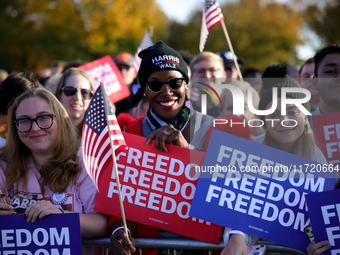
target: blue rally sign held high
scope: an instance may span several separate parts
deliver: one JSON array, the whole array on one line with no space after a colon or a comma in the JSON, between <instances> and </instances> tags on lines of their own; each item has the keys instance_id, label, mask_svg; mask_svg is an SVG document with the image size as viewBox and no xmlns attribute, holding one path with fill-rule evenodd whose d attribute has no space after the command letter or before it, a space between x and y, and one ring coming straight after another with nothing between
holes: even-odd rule
<instances>
[{"instance_id":1,"label":"blue rally sign held high","mask_svg":"<svg viewBox=\"0 0 340 255\"><path fill-rule=\"evenodd\" d=\"M24 255L45 254L61 255L82 254L82 248L80 230L79 214L75 213L68 214L55 214L49 215L33 223L27 223L23 216L24 215L8 216L0 216L0 255L7 254L22 254Z\"/></svg>"},{"instance_id":2,"label":"blue rally sign held high","mask_svg":"<svg viewBox=\"0 0 340 255\"><path fill-rule=\"evenodd\" d=\"M306 194L333 189L335 181L336 172L329 164L322 165L307 159L232 135L217 130L213 130L203 166L195 170L201 172L189 215L204 220L220 225L239 230L255 236L300 250L305 250L310 242L304 233L304 228L310 223L306 201Z\"/></svg>"}]
</instances>

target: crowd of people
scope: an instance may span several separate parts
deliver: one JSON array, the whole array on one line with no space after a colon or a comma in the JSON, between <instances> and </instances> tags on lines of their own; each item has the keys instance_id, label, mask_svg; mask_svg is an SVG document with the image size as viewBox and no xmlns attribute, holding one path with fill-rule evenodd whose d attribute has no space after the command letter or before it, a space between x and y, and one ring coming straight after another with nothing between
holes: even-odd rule
<instances>
[{"instance_id":1,"label":"crowd of people","mask_svg":"<svg viewBox=\"0 0 340 255\"><path fill-rule=\"evenodd\" d=\"M287 68L284 64L270 64L263 73L255 68L247 68L243 74L244 80L240 78L235 66L231 52L204 52L194 56L182 51L176 51L161 41L140 52L141 64L137 73L132 64L133 55L123 52L113 57L132 95L114 104L118 122L123 131L145 137L147 145L154 139L156 149L166 153L168 144L205 152L213 127L214 119L233 118L265 124L262 126L238 128L234 130L222 126L214 128L323 164L327 164L327 160L315 142L312 119L295 105L290 104L286 105L286 115L281 115L281 89L286 88L307 88L311 94L311 99L302 105L315 116L340 111L340 45L330 45L317 52L314 58L309 59L300 67ZM85 169L80 148L80 141L85 115L94 93L92 83L87 73L77 68L85 62L79 60L67 63L60 61L52 63L50 77L40 78L40 83L31 72L14 72L3 78L0 84L0 190L6 200L0 200L0 215L24 214L28 222L34 222L50 214L79 213L82 238L87 238L110 235L110 250L112 254L127 254L136 251L134 244L134 237L163 237L167 234L156 228L128 221L128 235L123 231L121 218L94 212L94 204L96 197L96 188ZM233 254L239 255L247 253L247 246L255 243L258 238L225 227L223 236L228 238L222 255ZM230 90L218 88L215 84L231 84L239 88L244 94L244 115L233 116L234 101ZM328 241L316 243L313 240L307 248L308 255L318 255L330 248ZM273 106L273 89L278 90L277 101L277 109L268 116L256 116L251 109L268 110ZM155 62L161 55L173 60L171 65L162 66ZM208 97L204 96L206 92L199 84L213 88L217 92ZM285 119L296 123L295 127L288 129L280 123ZM300 99L305 96L300 93L287 93L286 98ZM102 251L97 249L83 248L84 254L98 254ZM281 119L273 125L266 125L268 119ZM237 57L237 63L241 65L245 64L245 60ZM252 106L248 105L248 93L252 99ZM152 249L149 254L158 254L158 250Z\"/></svg>"}]
</instances>

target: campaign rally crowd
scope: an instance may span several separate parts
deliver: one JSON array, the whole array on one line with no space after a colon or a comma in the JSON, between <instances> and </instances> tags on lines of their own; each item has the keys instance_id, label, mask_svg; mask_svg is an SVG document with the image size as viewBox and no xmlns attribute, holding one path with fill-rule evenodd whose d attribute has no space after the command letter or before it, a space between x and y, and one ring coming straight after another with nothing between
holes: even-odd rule
<instances>
[{"instance_id":1,"label":"campaign rally crowd","mask_svg":"<svg viewBox=\"0 0 340 255\"><path fill-rule=\"evenodd\" d=\"M254 68L245 69L241 75L234 64L245 65L245 60L235 56L229 51L215 53L206 51L194 56L187 51L176 51L161 41L140 52L141 63L138 72L133 66L133 54L122 52L112 57L130 92L130 96L112 104L117 120L122 131L144 137L146 146L153 142L158 151L167 153L170 145L204 152L208 150L210 137L215 129L307 159L323 165L331 163L321 150L316 140L313 129L317 123L312 123L312 116L322 115L340 112L340 45L330 45L321 49L301 66L288 67L279 63L268 63L268 67L262 72ZM182 236L162 229L127 220L128 233L124 231L123 222L120 217L94 211L97 188L86 169L81 150L81 141L85 116L95 93L93 83L87 73L78 67L87 63L81 61L64 62L54 61L46 74L26 72L1 72L0 95L0 216L21 215L29 222L34 223L51 214L79 213L81 238L110 236L110 253L124 255L136 252L134 237L148 237L157 238ZM222 232L218 234L225 245L222 254L247 255L247 246L256 244L261 238L224 225ZM331 247L328 239L320 242L311 241L306 248L309 255L322 254ZM244 96L237 98L231 89L221 89L221 83L235 86ZM83 254L102 254L101 248L83 247ZM235 114L236 105L241 101L244 108L242 114ZM199 250L188 250L181 254L204 254ZM266 115L257 115L256 111L268 110L277 108ZM142 253L161 254L162 250L150 249ZM306 94L295 88L303 88L310 92L310 98L306 100ZM229 122L240 123L229 126Z\"/></svg>"}]
</instances>

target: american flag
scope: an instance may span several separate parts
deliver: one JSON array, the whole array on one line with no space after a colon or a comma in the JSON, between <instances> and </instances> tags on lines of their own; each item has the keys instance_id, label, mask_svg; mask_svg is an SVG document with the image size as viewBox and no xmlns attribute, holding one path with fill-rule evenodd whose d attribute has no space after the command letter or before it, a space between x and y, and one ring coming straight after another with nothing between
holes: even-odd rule
<instances>
[{"instance_id":1,"label":"american flag","mask_svg":"<svg viewBox=\"0 0 340 255\"><path fill-rule=\"evenodd\" d=\"M202 23L201 30L200 41L199 48L200 52L203 52L204 46L209 32L211 28L212 28L224 20L223 15L220 8L218 3L214 0L205 0L205 5L203 11Z\"/></svg>"},{"instance_id":2,"label":"american flag","mask_svg":"<svg viewBox=\"0 0 340 255\"><path fill-rule=\"evenodd\" d=\"M136 71L138 72L140 66L141 60L139 56L138 57L139 52L145 49L154 45L154 43L150 33L150 29L148 29L147 33L146 33L141 42L135 54L133 61L133 65Z\"/></svg>"},{"instance_id":3,"label":"american flag","mask_svg":"<svg viewBox=\"0 0 340 255\"><path fill-rule=\"evenodd\" d=\"M101 86L99 86L96 91L88 109L83 126L82 139L82 154L86 169L98 190L98 182L100 174L106 168L113 165L112 152L110 142L109 131L110 129L113 144L116 154L124 148L126 144L115 115L109 102L109 100L106 94L102 95ZM108 126L105 115L105 107L109 124ZM103 95L105 99L106 104L104 104Z\"/></svg>"}]
</instances>

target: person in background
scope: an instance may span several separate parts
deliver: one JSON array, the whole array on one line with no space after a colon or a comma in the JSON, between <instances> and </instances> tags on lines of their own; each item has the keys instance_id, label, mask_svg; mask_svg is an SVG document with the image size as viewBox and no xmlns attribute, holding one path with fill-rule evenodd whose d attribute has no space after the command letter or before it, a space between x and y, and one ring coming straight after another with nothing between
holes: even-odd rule
<instances>
[{"instance_id":1,"label":"person in background","mask_svg":"<svg viewBox=\"0 0 340 255\"><path fill-rule=\"evenodd\" d=\"M318 115L336 112L340 112L340 92L339 88L340 84L340 44L328 46L318 51L314 57L315 67L313 81L313 85L315 89L319 92L320 99L320 103L317 108L312 114L313 116Z\"/></svg>"},{"instance_id":2,"label":"person in background","mask_svg":"<svg viewBox=\"0 0 340 255\"><path fill-rule=\"evenodd\" d=\"M259 110L267 110L271 108L272 104L273 87L278 89L278 100L276 109L272 114L260 117L265 124L266 131L264 139L262 143L269 146L285 151L289 153L315 161L322 164L327 164L326 159L320 149L316 146L314 136L308 120L308 116L303 113L295 104L286 104L286 115L281 115L281 88L293 88L298 86L293 78L289 77L285 77L281 82L270 88L261 96L259 107ZM304 98L304 93L286 93L286 98L299 99ZM309 102L301 104L310 112L310 107ZM271 122L266 119L279 119L280 121ZM281 123L283 119L287 119L284 127ZM294 121L288 121L290 120L296 120Z\"/></svg>"},{"instance_id":3,"label":"person in background","mask_svg":"<svg viewBox=\"0 0 340 255\"><path fill-rule=\"evenodd\" d=\"M214 87L218 94L220 94L222 90L215 87L215 84L219 84L224 83L226 77L226 73L224 70L224 66L222 58L216 54L211 52L203 52L193 58L190 64L191 70L192 71L191 78L192 86L194 87L207 89L208 88L201 83ZM209 96L207 96L207 115L214 117L218 117L219 115L218 105L216 105L213 99ZM202 89L198 89L199 95L199 99L191 104L196 111L201 111L201 95L205 93ZM213 96L216 102L220 102L219 101L216 94L212 93Z\"/></svg>"},{"instance_id":4,"label":"person in background","mask_svg":"<svg viewBox=\"0 0 340 255\"><path fill-rule=\"evenodd\" d=\"M51 71L51 75L58 74L62 73L64 69L64 68L67 64L67 62L61 60L57 60L52 62L50 67Z\"/></svg>"},{"instance_id":5,"label":"person in background","mask_svg":"<svg viewBox=\"0 0 340 255\"><path fill-rule=\"evenodd\" d=\"M254 137L260 135L264 133L264 128L260 127L260 123L256 120L256 116L250 111L248 104L248 89L251 89L253 108L258 109L259 102L260 98L256 91L249 83L244 81L234 80L231 84L236 86L236 87L240 88L243 93L244 97L244 113L243 117L245 118L245 125L248 125L248 122L251 121L250 124L255 127L251 127L251 135ZM221 94L222 105L219 106L219 112L221 118L226 119L230 116L233 116L233 95L229 89L224 89Z\"/></svg>"},{"instance_id":6,"label":"person in background","mask_svg":"<svg viewBox=\"0 0 340 255\"><path fill-rule=\"evenodd\" d=\"M0 69L0 82L4 80L8 77L8 72L6 70L2 69Z\"/></svg>"},{"instance_id":7,"label":"person in background","mask_svg":"<svg viewBox=\"0 0 340 255\"><path fill-rule=\"evenodd\" d=\"M257 92L259 96L261 96L262 90L262 81L261 79L262 75L260 71L258 69L254 68L247 68L244 72L243 76L244 80L250 84Z\"/></svg>"},{"instance_id":8,"label":"person in background","mask_svg":"<svg viewBox=\"0 0 340 255\"><path fill-rule=\"evenodd\" d=\"M189 51L185 50L179 50L178 52L182 57L187 65L188 70L188 74L190 78L191 77L191 73L190 64L191 60L195 57ZM199 94L198 96L198 91L196 91L197 89L194 90L193 100L192 100L191 95L192 90L191 83L189 80L187 95L189 99L190 100L193 102L198 100Z\"/></svg>"},{"instance_id":9,"label":"person in background","mask_svg":"<svg viewBox=\"0 0 340 255\"><path fill-rule=\"evenodd\" d=\"M77 67L87 64L87 62L81 59L76 59L72 60L65 65L63 69L62 73L66 72L67 70L73 67Z\"/></svg>"},{"instance_id":10,"label":"person in background","mask_svg":"<svg viewBox=\"0 0 340 255\"><path fill-rule=\"evenodd\" d=\"M319 92L320 98L320 103L312 114L314 116L330 113L339 112L340 110L340 45L335 43L334 45L330 45L323 48L316 53L314 57L315 68L314 70L313 85L315 89ZM331 247L328 240L326 240L316 243L314 241L309 244L307 248L308 255L318 255L323 253ZM312 126L312 120L311 123Z\"/></svg>"},{"instance_id":11,"label":"person in background","mask_svg":"<svg viewBox=\"0 0 340 255\"><path fill-rule=\"evenodd\" d=\"M45 83L45 86L44 86L47 90L51 91L55 96L56 94L56 92L59 81L62 75L61 73L58 73L51 75L47 80Z\"/></svg>"},{"instance_id":12,"label":"person in background","mask_svg":"<svg viewBox=\"0 0 340 255\"><path fill-rule=\"evenodd\" d=\"M72 123L76 128L78 132L79 137L81 137L84 120L86 113L93 95L93 88L92 83L87 73L81 69L75 68L70 68L63 73L59 81L56 92L56 98L60 101L67 111Z\"/></svg>"},{"instance_id":13,"label":"person in background","mask_svg":"<svg viewBox=\"0 0 340 255\"><path fill-rule=\"evenodd\" d=\"M80 220L80 230L82 238L89 238L107 235L107 216L94 211L94 206L97 190L78 155L79 143L76 132L65 109L52 93L43 88L26 91L17 98L9 110L8 138L5 146L0 149L0 191L6 195L6 205L1 198L0 205L0 215L24 214L27 221L33 223L51 214L78 213ZM83 254L96 254L93 248L83 248Z\"/></svg>"},{"instance_id":14,"label":"person in background","mask_svg":"<svg viewBox=\"0 0 340 255\"><path fill-rule=\"evenodd\" d=\"M291 77L296 81L298 82L299 80L299 74L300 66L296 66L298 65L294 66L291 66L287 68L287 75Z\"/></svg>"},{"instance_id":15,"label":"person in background","mask_svg":"<svg viewBox=\"0 0 340 255\"><path fill-rule=\"evenodd\" d=\"M129 113L121 113L117 116L117 120L122 131L125 131L125 126L130 123L142 116L147 114L147 112L150 106L147 98L140 88L135 95L133 95L131 102L131 109Z\"/></svg>"},{"instance_id":16,"label":"person in background","mask_svg":"<svg viewBox=\"0 0 340 255\"><path fill-rule=\"evenodd\" d=\"M130 96L123 99L118 102L115 103L116 109L116 113L117 117L120 113L126 112L124 113L129 113L131 109L131 101L133 96L137 91L139 87L139 84L137 84L136 79L137 73L134 67L133 66L133 57L130 53L124 52L122 52L118 54L113 58L115 63L119 69L123 77L125 83L128 87L130 91Z\"/></svg>"},{"instance_id":17,"label":"person in background","mask_svg":"<svg viewBox=\"0 0 340 255\"><path fill-rule=\"evenodd\" d=\"M320 97L318 92L313 86L314 68L315 70L314 58L310 58L302 65L299 71L300 84L302 88L308 89L310 91L311 95L310 104L312 112L313 111L315 111L317 107L320 102Z\"/></svg>"},{"instance_id":18,"label":"person in background","mask_svg":"<svg viewBox=\"0 0 340 255\"><path fill-rule=\"evenodd\" d=\"M218 52L217 55L219 55L223 60L225 70L226 74L226 83L230 83L232 80L240 78L238 73L234 62L233 55L231 51L224 51L222 52ZM245 64L245 60L236 56L235 55L238 64L241 69L241 66Z\"/></svg>"},{"instance_id":19,"label":"person in background","mask_svg":"<svg viewBox=\"0 0 340 255\"><path fill-rule=\"evenodd\" d=\"M13 72L4 80L0 84L0 147L4 146L7 136L7 130L8 124L7 120L8 110L16 98L24 92L31 89L36 88L42 88L42 86L35 78L34 73L30 72Z\"/></svg>"}]
</instances>

